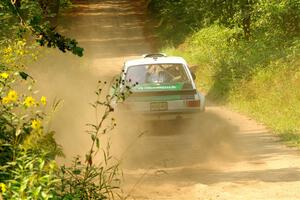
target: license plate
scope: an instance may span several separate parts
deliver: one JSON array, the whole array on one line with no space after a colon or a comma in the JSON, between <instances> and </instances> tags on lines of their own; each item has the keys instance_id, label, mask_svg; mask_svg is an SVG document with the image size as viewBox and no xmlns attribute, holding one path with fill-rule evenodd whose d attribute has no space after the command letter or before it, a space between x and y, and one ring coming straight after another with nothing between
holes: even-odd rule
<instances>
[{"instance_id":1,"label":"license plate","mask_svg":"<svg viewBox=\"0 0 300 200\"><path fill-rule=\"evenodd\" d=\"M150 103L150 110L153 111L163 111L168 110L168 103L166 102L154 102Z\"/></svg>"}]
</instances>

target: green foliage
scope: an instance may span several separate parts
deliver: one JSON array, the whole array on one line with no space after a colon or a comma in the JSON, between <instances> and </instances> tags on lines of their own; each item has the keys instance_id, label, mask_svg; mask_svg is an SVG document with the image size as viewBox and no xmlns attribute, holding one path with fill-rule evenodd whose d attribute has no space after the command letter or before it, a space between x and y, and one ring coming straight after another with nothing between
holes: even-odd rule
<instances>
[{"instance_id":1,"label":"green foliage","mask_svg":"<svg viewBox=\"0 0 300 200\"><path fill-rule=\"evenodd\" d=\"M46 100L43 96L40 103L36 101L32 94L31 85L28 88L28 93L20 94L11 88L15 88L18 81L22 81L19 73L11 74L2 71L0 83L0 93L1 99L0 110L1 114L0 119L0 182L7 184L6 192L2 194L8 199L49 199L53 191L56 180L55 181L54 167L55 163L54 159L56 155L61 154L61 149L57 144L53 137L53 132L47 133L44 128L46 124L46 114L38 108L46 106Z\"/></svg>"},{"instance_id":2,"label":"green foliage","mask_svg":"<svg viewBox=\"0 0 300 200\"><path fill-rule=\"evenodd\" d=\"M48 155L38 155L35 153L28 152L26 151L22 151L15 160L9 163L6 167L8 168L8 172L12 178L7 180L6 181L6 190L3 194L3 197L13 200L41 200L53 199L53 193L55 190L55 186L58 181L56 177L56 165L55 161L47 161Z\"/></svg>"},{"instance_id":3,"label":"green foliage","mask_svg":"<svg viewBox=\"0 0 300 200\"><path fill-rule=\"evenodd\" d=\"M295 36L299 36L300 28L300 2L296 0L292 0L270 1L264 0L266 1L259 1L254 7L253 16L255 23L253 24L255 31L261 31L265 33L267 37L274 35L279 35L287 37Z\"/></svg>"},{"instance_id":4,"label":"green foliage","mask_svg":"<svg viewBox=\"0 0 300 200\"><path fill-rule=\"evenodd\" d=\"M250 16L252 1L250 0L237 0L231 1L215 0L211 1L201 0L181 0L177 1L171 0L164 1L152 0L149 5L150 10L158 16L161 21L160 25L163 38L176 45L180 43L184 40L184 36L200 28L206 27L212 24L217 23L227 27L241 27L245 29L245 35L247 33L245 27L251 22L246 21ZM170 31L172 35L176 33L175 37L169 37Z\"/></svg>"},{"instance_id":5,"label":"green foliage","mask_svg":"<svg viewBox=\"0 0 300 200\"><path fill-rule=\"evenodd\" d=\"M72 3L71 0L60 0L59 3L60 4L59 7L63 9L66 9L72 7Z\"/></svg>"},{"instance_id":6,"label":"green foliage","mask_svg":"<svg viewBox=\"0 0 300 200\"><path fill-rule=\"evenodd\" d=\"M149 4L149 10L158 17L160 21L159 25L162 38L169 43L177 45L184 41L186 35L188 35L196 30L207 27L213 24L217 24L229 28L237 27L243 30L242 36L248 40L249 40L254 33L259 32L262 34L272 35L277 34L286 34L290 36L299 34L300 20L300 3L296 0L282 0L274 1L264 0L260 1L256 0L235 0L231 1L217 0L208 1L204 0L181 0L177 1L171 0L162 1L156 0L151 0Z\"/></svg>"},{"instance_id":7,"label":"green foliage","mask_svg":"<svg viewBox=\"0 0 300 200\"><path fill-rule=\"evenodd\" d=\"M78 56L83 56L83 48L79 47L77 41L73 39L68 38L62 35L55 30L55 26L50 22L52 17L57 14L52 8L53 1L46 1L38 0L34 1L28 0L18 0L14 1L8 0L4 0L0 2L0 18L3 22L4 26L0 28L1 32L0 36L2 39L8 38L13 39L17 37L27 37L29 33L36 40L39 45L44 46L51 48L57 48L63 52L69 51ZM59 2L57 0L57 5ZM58 7L57 10L58 13Z\"/></svg>"},{"instance_id":8,"label":"green foliage","mask_svg":"<svg viewBox=\"0 0 300 200\"><path fill-rule=\"evenodd\" d=\"M87 163L83 163L79 157L75 158L72 165L68 167L62 166L58 175L59 179L59 187L56 188L56 192L54 194L55 199L72 200L79 199L93 199L97 200L108 199L113 199L119 196L118 192L120 192L120 178L121 174L119 164L104 152L105 162L97 164L92 164L87 168Z\"/></svg>"},{"instance_id":9,"label":"green foliage","mask_svg":"<svg viewBox=\"0 0 300 200\"><path fill-rule=\"evenodd\" d=\"M280 134L285 141L290 140L292 144L300 144L299 136L300 128L300 93L298 88L300 87L300 75L299 50L297 55L295 57L291 56L281 59L272 60L272 61L262 69L257 70L253 75L251 80L242 82L238 88L230 94L230 101L234 107L241 109L245 111L274 130L275 132Z\"/></svg>"},{"instance_id":10,"label":"green foliage","mask_svg":"<svg viewBox=\"0 0 300 200\"><path fill-rule=\"evenodd\" d=\"M60 149L53 138L53 132L46 132L43 127L46 126L46 121L47 117L46 110L46 98L37 94L33 89L34 81L29 75L24 72L18 70L23 70L22 66L19 66L19 62L27 59L27 51L24 41L19 41L0 50L1 57L0 62L1 69L0 70L0 121L0 162L1 166L5 166L9 162L15 161L19 153L26 149L40 153L40 151L50 153L54 158L56 154L60 152ZM0 183L4 178L0 177Z\"/></svg>"},{"instance_id":11,"label":"green foliage","mask_svg":"<svg viewBox=\"0 0 300 200\"><path fill-rule=\"evenodd\" d=\"M46 97L38 95L36 91L33 90L34 82L33 78L25 72L24 64L28 61L33 59L37 56L31 49L35 47L28 46L24 40L3 42L0 48L0 117L0 182L6 189L2 192L5 199L50 199L55 181L54 167L55 163L54 158L58 155L62 155L61 147L54 141L54 131L47 132L45 128L48 120L47 111L47 102Z\"/></svg>"}]
</instances>

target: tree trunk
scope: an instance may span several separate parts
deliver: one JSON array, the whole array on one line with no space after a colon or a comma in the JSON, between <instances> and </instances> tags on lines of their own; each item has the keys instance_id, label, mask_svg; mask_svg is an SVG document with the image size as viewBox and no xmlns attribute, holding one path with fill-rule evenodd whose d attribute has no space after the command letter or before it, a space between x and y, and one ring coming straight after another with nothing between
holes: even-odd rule
<instances>
[{"instance_id":1,"label":"tree trunk","mask_svg":"<svg viewBox=\"0 0 300 200\"><path fill-rule=\"evenodd\" d=\"M251 17L252 7L253 3L252 0L242 0L240 1L241 5L242 23L243 33L244 31L244 37L248 40L250 39L251 33Z\"/></svg>"}]
</instances>

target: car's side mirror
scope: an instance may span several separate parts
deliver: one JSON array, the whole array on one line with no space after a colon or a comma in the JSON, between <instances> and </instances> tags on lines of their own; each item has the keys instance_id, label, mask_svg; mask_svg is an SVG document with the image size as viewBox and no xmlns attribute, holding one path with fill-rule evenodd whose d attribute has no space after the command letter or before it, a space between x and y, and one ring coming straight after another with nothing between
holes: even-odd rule
<instances>
[{"instance_id":1,"label":"car's side mirror","mask_svg":"<svg viewBox=\"0 0 300 200\"><path fill-rule=\"evenodd\" d=\"M196 74L195 73L191 71L191 75L194 81L195 79L196 81Z\"/></svg>"}]
</instances>

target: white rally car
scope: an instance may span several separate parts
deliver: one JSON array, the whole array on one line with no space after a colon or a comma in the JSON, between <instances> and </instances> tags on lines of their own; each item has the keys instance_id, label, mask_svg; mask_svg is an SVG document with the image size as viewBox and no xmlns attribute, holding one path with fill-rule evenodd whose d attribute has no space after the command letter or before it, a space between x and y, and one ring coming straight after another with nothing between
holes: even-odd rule
<instances>
[{"instance_id":1,"label":"white rally car","mask_svg":"<svg viewBox=\"0 0 300 200\"><path fill-rule=\"evenodd\" d=\"M194 82L195 78L195 74L191 72L185 60L180 57L167 56L164 54L148 54L139 59L129 60L124 63L123 69L121 77L123 81L137 82L137 85L131 89L132 93L120 106L122 108L140 116L139 114L147 119L159 120L170 119L192 118L196 114L203 112L205 109L205 96L198 91Z\"/></svg>"}]
</instances>

